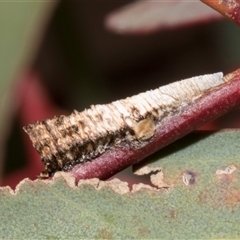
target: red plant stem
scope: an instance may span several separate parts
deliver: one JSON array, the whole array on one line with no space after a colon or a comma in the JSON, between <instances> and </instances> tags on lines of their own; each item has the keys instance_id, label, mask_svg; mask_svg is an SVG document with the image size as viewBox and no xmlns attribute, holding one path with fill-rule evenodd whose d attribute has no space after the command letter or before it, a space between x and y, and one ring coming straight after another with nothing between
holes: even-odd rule
<instances>
[{"instance_id":1,"label":"red plant stem","mask_svg":"<svg viewBox=\"0 0 240 240\"><path fill-rule=\"evenodd\" d=\"M240 26L240 0L201 0L202 2L206 4L220 13L224 16L233 21L238 25Z\"/></svg>"},{"instance_id":2,"label":"red plant stem","mask_svg":"<svg viewBox=\"0 0 240 240\"><path fill-rule=\"evenodd\" d=\"M87 162L74 166L70 172L75 177L77 182L80 179L97 178L106 179L125 168L136 163L160 149L182 137L206 123L214 119L223 115L235 107L240 106L240 69L224 77L232 80L220 86L215 88L207 93L187 107L184 111L165 120L157 127L154 135L146 146L140 149L131 149L131 146L113 147L112 149L108 150L100 156L92 161Z\"/></svg>"}]
</instances>

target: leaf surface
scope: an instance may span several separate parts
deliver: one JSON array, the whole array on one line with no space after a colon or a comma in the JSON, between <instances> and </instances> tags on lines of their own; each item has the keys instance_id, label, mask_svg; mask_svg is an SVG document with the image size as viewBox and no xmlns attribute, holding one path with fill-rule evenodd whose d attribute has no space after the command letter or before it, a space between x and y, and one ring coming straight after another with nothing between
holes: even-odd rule
<instances>
[{"instance_id":1,"label":"leaf surface","mask_svg":"<svg viewBox=\"0 0 240 240\"><path fill-rule=\"evenodd\" d=\"M193 133L169 146L149 159L148 167L160 168L163 179L167 186L158 189L148 185L138 184L140 190L136 191L137 185L133 186L134 191L130 191L126 183L116 179L108 182L101 181L97 179L81 180L76 187L74 181L68 174L59 173L65 177L56 176L54 180L38 180L34 181L24 180L14 192L8 187L0 189L0 239L25 239L58 239L69 238L73 239L88 238L137 238L187 239L206 238L239 238L240 191L239 180L240 152L239 148L240 132L231 130L213 133Z\"/></svg>"}]
</instances>

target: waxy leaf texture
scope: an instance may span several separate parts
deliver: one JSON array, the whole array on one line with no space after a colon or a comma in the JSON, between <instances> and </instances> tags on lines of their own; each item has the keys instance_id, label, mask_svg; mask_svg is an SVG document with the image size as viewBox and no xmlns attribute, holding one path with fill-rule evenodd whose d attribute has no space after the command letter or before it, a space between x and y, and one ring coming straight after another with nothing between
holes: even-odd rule
<instances>
[{"instance_id":1,"label":"waxy leaf texture","mask_svg":"<svg viewBox=\"0 0 240 240\"><path fill-rule=\"evenodd\" d=\"M9 188L0 188L0 239L63 239L122 238L138 239L143 238L179 239L222 238L238 238L240 234L239 225L240 203L240 151L239 147L240 131L236 130L216 132L195 132L170 145L151 157L144 167L158 167L166 186L161 188L141 184L137 191L130 190L127 184L119 180L107 181L99 181L98 179L80 180L77 187L72 177L57 177L53 180L38 180L34 181L24 180L17 188L15 192ZM132 188L137 190L137 184Z\"/></svg>"}]
</instances>

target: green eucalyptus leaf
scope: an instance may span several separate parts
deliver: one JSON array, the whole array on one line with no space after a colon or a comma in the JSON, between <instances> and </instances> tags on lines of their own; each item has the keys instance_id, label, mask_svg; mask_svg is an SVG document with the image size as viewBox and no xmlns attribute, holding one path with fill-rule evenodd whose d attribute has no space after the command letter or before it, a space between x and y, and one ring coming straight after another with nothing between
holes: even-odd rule
<instances>
[{"instance_id":1,"label":"green eucalyptus leaf","mask_svg":"<svg viewBox=\"0 0 240 240\"><path fill-rule=\"evenodd\" d=\"M107 239L200 239L239 238L240 234L239 226L240 206L240 183L239 179L240 153L239 145L240 131L231 130L212 133L202 132L193 133L169 146L154 155L143 164L140 169L147 168L154 170L153 176L161 172L159 176L166 186L159 188L141 184L133 186L134 191L129 189L126 183L119 180L105 181L99 181L98 179L82 180L75 186L74 179L65 173L57 173L53 180L38 180L34 181L23 180L14 192L8 187L0 189L0 239L91 239L96 238ZM136 186L140 186L138 191Z\"/></svg>"}]
</instances>

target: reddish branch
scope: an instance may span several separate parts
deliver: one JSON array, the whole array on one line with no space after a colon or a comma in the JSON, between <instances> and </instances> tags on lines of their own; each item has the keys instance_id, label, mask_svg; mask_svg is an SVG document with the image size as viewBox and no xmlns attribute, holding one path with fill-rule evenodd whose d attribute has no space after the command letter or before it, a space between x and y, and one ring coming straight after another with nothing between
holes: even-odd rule
<instances>
[{"instance_id":1,"label":"reddish branch","mask_svg":"<svg viewBox=\"0 0 240 240\"><path fill-rule=\"evenodd\" d=\"M233 21L238 25L240 26L240 0L200 0L220 13L224 16Z\"/></svg>"},{"instance_id":2,"label":"reddish branch","mask_svg":"<svg viewBox=\"0 0 240 240\"><path fill-rule=\"evenodd\" d=\"M175 115L165 121L157 128L154 136L147 145L140 149L132 149L125 146L114 148L109 151L107 151L102 155L93 161L86 162L83 164L78 164L70 171L77 180L82 179L97 177L101 179L106 179L114 174L127 167L141 160L160 149L182 137L206 123L214 119L223 115L235 107L240 106L240 69L224 77L229 81L227 83L215 88L197 100L179 115Z\"/></svg>"}]
</instances>

